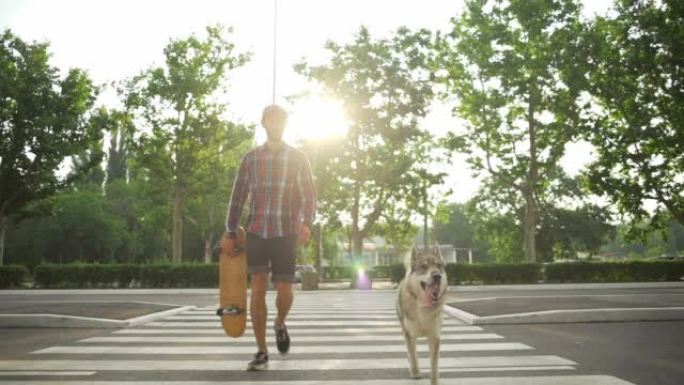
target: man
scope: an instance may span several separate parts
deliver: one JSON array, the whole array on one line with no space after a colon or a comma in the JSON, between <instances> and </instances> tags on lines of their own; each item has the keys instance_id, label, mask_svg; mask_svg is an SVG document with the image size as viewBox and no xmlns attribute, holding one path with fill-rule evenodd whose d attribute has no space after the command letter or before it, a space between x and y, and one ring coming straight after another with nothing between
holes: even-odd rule
<instances>
[{"instance_id":1,"label":"man","mask_svg":"<svg viewBox=\"0 0 684 385\"><path fill-rule=\"evenodd\" d=\"M287 114L281 106L271 105L263 109L262 124L268 136L266 143L248 152L243 158L234 184L226 222L226 232L221 242L223 252L234 256L236 231L245 202L249 199L249 213L246 226L248 271L251 275L251 297L250 308L252 325L258 349L254 358L248 365L248 370L262 370L268 367L268 351L265 338L267 315L265 299L269 270L277 291L276 305L277 313L274 326L278 351L284 354L288 352L290 343L285 321L293 301L292 283L294 278L295 258L297 242L304 244L308 242L316 204L310 164L304 154L282 141L282 134L287 122Z\"/></svg>"}]
</instances>

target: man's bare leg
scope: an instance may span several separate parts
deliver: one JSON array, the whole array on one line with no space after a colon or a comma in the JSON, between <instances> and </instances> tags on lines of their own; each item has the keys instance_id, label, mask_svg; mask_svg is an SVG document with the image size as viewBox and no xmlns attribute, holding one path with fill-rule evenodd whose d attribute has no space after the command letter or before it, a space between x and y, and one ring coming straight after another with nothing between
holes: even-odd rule
<instances>
[{"instance_id":1,"label":"man's bare leg","mask_svg":"<svg viewBox=\"0 0 684 385\"><path fill-rule=\"evenodd\" d=\"M267 310L265 298L268 281L268 272L259 272L251 274L251 301L250 308L252 325L258 348L258 352L268 353L265 336L266 332Z\"/></svg>"},{"instance_id":2,"label":"man's bare leg","mask_svg":"<svg viewBox=\"0 0 684 385\"><path fill-rule=\"evenodd\" d=\"M291 308L293 301L293 294L292 283L288 282L276 282L277 296L276 301L277 313L277 317L275 321L276 326L282 326L285 322L285 320Z\"/></svg>"}]
</instances>

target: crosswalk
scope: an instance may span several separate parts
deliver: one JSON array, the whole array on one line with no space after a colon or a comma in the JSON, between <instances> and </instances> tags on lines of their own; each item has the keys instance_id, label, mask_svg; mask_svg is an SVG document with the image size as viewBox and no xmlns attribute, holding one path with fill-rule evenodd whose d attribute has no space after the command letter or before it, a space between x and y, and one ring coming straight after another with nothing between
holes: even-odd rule
<instances>
[{"instance_id":1,"label":"crosswalk","mask_svg":"<svg viewBox=\"0 0 684 385\"><path fill-rule=\"evenodd\" d=\"M245 372L246 365L256 351L253 333L248 329L243 337L235 339L225 336L212 307L197 307L133 328L117 330L107 335L87 338L62 345L36 350L21 359L0 361L0 385L13 384L107 385L112 384L143 385L161 384L176 385L245 385L250 384L321 385L355 385L360 381L373 385L420 385L429 383L429 366L426 341L421 341L418 348L423 379L417 381L409 378L406 352L399 324L393 309L394 293L390 291L318 291L296 293L295 303L287 322L292 341L291 352L286 355L277 355L272 327L266 329L271 355L269 370L264 372ZM464 385L532 385L543 384L566 385L627 385L631 383L609 375L578 375L578 364L561 356L536 354L533 347L445 316L442 331L440 369L440 383ZM274 303L274 293L268 292L269 307ZM269 319L274 320L274 310L270 308Z\"/></svg>"}]
</instances>

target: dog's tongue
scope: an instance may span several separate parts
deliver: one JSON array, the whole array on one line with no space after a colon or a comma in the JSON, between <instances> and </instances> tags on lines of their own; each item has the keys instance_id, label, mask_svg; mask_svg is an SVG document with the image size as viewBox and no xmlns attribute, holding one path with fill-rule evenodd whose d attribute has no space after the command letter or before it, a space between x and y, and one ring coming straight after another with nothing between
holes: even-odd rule
<instances>
[{"instance_id":1,"label":"dog's tongue","mask_svg":"<svg viewBox=\"0 0 684 385\"><path fill-rule=\"evenodd\" d=\"M434 284L426 287L425 294L426 292L426 302L432 306L438 305L437 304L439 297L439 293L440 285L438 284Z\"/></svg>"}]
</instances>

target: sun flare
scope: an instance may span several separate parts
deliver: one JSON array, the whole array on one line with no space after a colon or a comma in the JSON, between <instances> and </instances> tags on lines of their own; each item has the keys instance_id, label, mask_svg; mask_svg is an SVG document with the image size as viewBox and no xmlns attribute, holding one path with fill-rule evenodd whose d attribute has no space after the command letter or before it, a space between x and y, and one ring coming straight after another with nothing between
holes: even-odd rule
<instances>
[{"instance_id":1,"label":"sun flare","mask_svg":"<svg viewBox=\"0 0 684 385\"><path fill-rule=\"evenodd\" d=\"M312 140L343 136L346 134L349 123L344 113L342 104L333 100L320 97L309 97L295 103L292 109L292 113L287 126L297 140Z\"/></svg>"}]
</instances>

